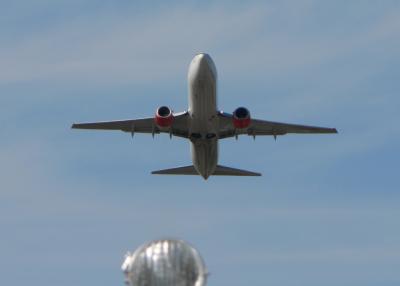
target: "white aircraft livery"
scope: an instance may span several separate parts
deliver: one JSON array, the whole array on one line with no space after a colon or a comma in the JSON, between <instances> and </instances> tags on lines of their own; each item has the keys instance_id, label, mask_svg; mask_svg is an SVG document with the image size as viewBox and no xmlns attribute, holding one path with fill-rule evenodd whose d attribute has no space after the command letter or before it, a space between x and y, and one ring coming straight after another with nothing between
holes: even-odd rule
<instances>
[{"instance_id":1,"label":"white aircraft livery","mask_svg":"<svg viewBox=\"0 0 400 286\"><path fill-rule=\"evenodd\" d=\"M195 56L190 64L188 75L189 95L189 102L188 111L175 113L167 106L162 106L157 109L154 117L115 121L73 124L71 128L82 129L117 130L132 133L144 133L153 134L166 133L172 136L182 137L190 140L192 159L193 165L155 171L151 174L184 175L201 175L205 180L211 175L240 176L260 176L260 173L227 167L218 164L218 140L231 137L237 137L244 134L251 136L265 135L276 136L291 133L337 133L336 128L327 128L281 123L255 119L251 118L249 110L243 107L239 107L231 114L219 111L217 107L217 72L214 62L208 54L200 53Z\"/></svg>"}]
</instances>

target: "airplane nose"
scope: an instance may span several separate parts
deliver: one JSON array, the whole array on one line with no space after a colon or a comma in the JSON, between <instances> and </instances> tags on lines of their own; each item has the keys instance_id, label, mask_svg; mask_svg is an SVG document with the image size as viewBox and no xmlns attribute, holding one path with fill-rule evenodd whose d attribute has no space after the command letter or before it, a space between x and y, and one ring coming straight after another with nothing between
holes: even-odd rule
<instances>
[{"instance_id":1,"label":"airplane nose","mask_svg":"<svg viewBox=\"0 0 400 286\"><path fill-rule=\"evenodd\" d=\"M215 66L215 65L212 59L208 54L204 53L198 53L193 59L190 65L188 75L189 81L195 80L197 78L212 77L215 81L217 77L217 72Z\"/></svg>"},{"instance_id":2,"label":"airplane nose","mask_svg":"<svg viewBox=\"0 0 400 286\"><path fill-rule=\"evenodd\" d=\"M208 57L209 57L207 54L201 53L202 54L198 54L197 56L199 63L200 68L207 68L209 65L209 61Z\"/></svg>"},{"instance_id":3,"label":"airplane nose","mask_svg":"<svg viewBox=\"0 0 400 286\"><path fill-rule=\"evenodd\" d=\"M210 56L206 53L200 53L195 56L199 59L206 59L208 57L209 59Z\"/></svg>"},{"instance_id":4,"label":"airplane nose","mask_svg":"<svg viewBox=\"0 0 400 286\"><path fill-rule=\"evenodd\" d=\"M198 53L195 58L196 60L198 69L201 73L212 74L212 75L215 79L217 75L216 73L216 69L213 61L211 57L206 53Z\"/></svg>"}]
</instances>

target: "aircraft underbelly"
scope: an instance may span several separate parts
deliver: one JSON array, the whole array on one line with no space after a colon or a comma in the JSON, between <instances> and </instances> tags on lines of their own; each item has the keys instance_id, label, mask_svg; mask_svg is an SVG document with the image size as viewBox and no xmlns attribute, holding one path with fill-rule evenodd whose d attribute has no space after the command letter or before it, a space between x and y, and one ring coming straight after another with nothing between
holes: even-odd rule
<instances>
[{"instance_id":1,"label":"aircraft underbelly","mask_svg":"<svg viewBox=\"0 0 400 286\"><path fill-rule=\"evenodd\" d=\"M191 144L192 161L195 168L202 176L207 178L209 176L214 172L218 162L218 143L216 139L212 140L200 140L192 141Z\"/></svg>"},{"instance_id":2,"label":"aircraft underbelly","mask_svg":"<svg viewBox=\"0 0 400 286\"><path fill-rule=\"evenodd\" d=\"M203 133L204 134L210 133L216 131L216 120L218 119L216 116L217 111L216 96L216 90L214 81L203 79L197 79L193 84L190 90L189 111L191 118L191 132Z\"/></svg>"}]
</instances>

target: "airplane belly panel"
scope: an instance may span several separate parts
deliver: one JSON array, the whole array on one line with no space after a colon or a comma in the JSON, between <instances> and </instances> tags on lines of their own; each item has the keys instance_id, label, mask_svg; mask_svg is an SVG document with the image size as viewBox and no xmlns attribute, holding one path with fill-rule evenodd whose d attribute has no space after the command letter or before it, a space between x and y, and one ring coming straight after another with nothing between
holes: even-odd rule
<instances>
[{"instance_id":1,"label":"airplane belly panel","mask_svg":"<svg viewBox=\"0 0 400 286\"><path fill-rule=\"evenodd\" d=\"M206 133L210 129L214 129L213 119L217 119L216 115L217 111L216 98L216 92L215 83L209 80L201 79L197 79L193 84L190 89L190 102L193 103L189 107L189 113L192 119L192 126L193 132L197 132Z\"/></svg>"},{"instance_id":2,"label":"airplane belly panel","mask_svg":"<svg viewBox=\"0 0 400 286\"><path fill-rule=\"evenodd\" d=\"M212 140L206 140L197 140L191 142L191 148L192 158L193 164L198 173L204 177L204 178L208 178L214 172L218 162L218 142L216 139Z\"/></svg>"}]
</instances>

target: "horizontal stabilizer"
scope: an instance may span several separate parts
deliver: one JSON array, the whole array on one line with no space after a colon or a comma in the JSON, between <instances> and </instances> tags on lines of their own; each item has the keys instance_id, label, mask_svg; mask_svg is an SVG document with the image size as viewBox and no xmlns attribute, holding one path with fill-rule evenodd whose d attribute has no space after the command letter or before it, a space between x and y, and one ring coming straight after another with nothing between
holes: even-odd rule
<instances>
[{"instance_id":1,"label":"horizontal stabilizer","mask_svg":"<svg viewBox=\"0 0 400 286\"><path fill-rule=\"evenodd\" d=\"M217 165L216 169L212 175L225 176L261 176L261 174L259 173L228 167L220 165ZM191 165L189 166L179 167L175 168L153 171L152 174L171 175L199 175L198 171L194 168L195 167Z\"/></svg>"},{"instance_id":2,"label":"horizontal stabilizer","mask_svg":"<svg viewBox=\"0 0 400 286\"><path fill-rule=\"evenodd\" d=\"M161 170L153 171L152 174L156 174L175 175L198 175L198 173L194 167L195 166L190 165L190 166L179 167L175 168Z\"/></svg>"},{"instance_id":3,"label":"horizontal stabilizer","mask_svg":"<svg viewBox=\"0 0 400 286\"><path fill-rule=\"evenodd\" d=\"M229 176L261 176L261 173L258 173L244 170L238 169L233 168L220 165L217 165L216 169L212 175Z\"/></svg>"}]
</instances>

